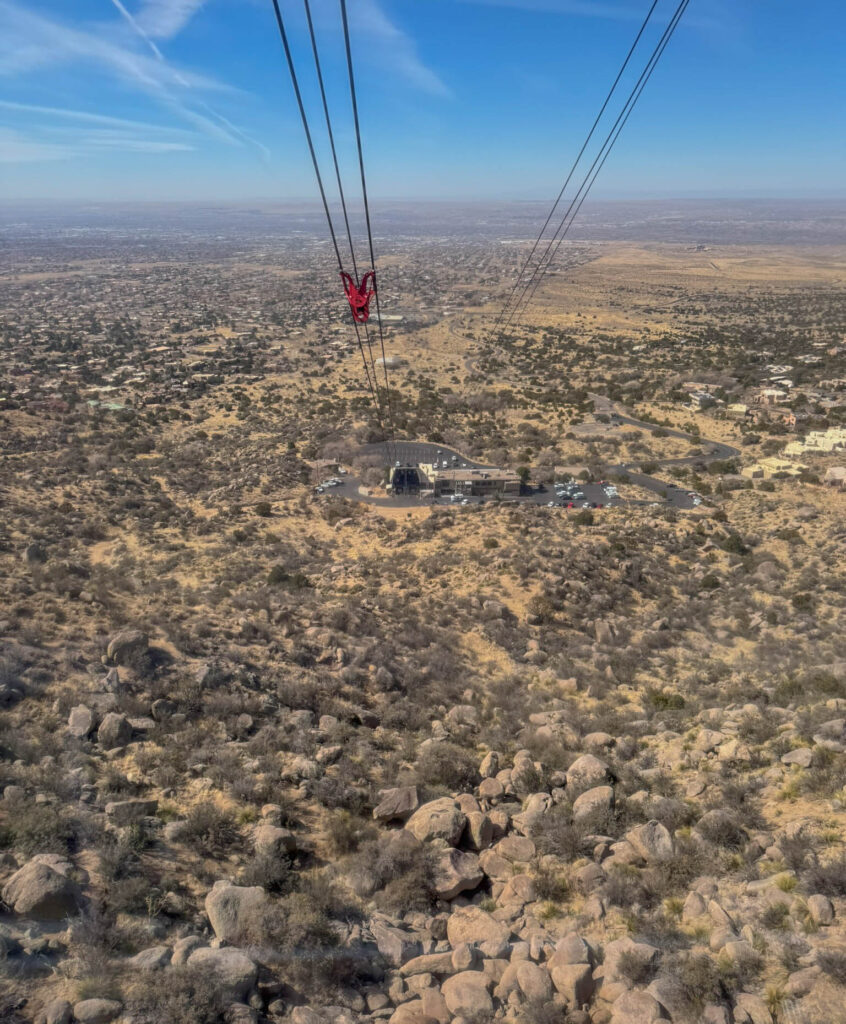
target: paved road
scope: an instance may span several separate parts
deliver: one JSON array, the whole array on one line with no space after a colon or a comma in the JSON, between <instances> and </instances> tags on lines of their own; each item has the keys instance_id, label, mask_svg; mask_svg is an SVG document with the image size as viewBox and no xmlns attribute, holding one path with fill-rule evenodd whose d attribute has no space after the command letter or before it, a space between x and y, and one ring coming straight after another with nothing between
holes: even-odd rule
<instances>
[{"instance_id":1,"label":"paved road","mask_svg":"<svg viewBox=\"0 0 846 1024\"><path fill-rule=\"evenodd\" d=\"M670 483L636 471L646 461L655 462L662 467L691 466L730 459L740 455L740 450L720 442L701 439L682 431L635 419L628 415L625 409L604 396L588 393L593 402L595 414L603 414L613 417L613 421L653 432L661 429L669 436L685 440L700 447L704 454L691 456L658 460L645 459L634 462L605 467L603 471L609 475L626 475L631 482L663 497L673 506L681 508L692 508L696 504L687 490L674 483Z\"/></svg>"}]
</instances>

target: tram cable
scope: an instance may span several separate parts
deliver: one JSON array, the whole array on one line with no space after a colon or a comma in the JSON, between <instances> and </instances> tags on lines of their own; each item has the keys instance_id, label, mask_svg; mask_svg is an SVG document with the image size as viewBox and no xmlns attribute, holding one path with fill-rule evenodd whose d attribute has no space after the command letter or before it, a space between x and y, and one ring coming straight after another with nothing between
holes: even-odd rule
<instances>
[{"instance_id":1,"label":"tram cable","mask_svg":"<svg viewBox=\"0 0 846 1024\"><path fill-rule=\"evenodd\" d=\"M534 246L519 275L517 284L512 290L494 327L494 331L501 325L496 340L500 340L511 325L518 311L527 307L549 267L584 201L592 188L598 174L611 152L686 9L691 0L681 0L633 88L563 216L555 232L550 239L515 302L513 297L541 241ZM653 4L608 98L612 96L618 81L650 19L655 6ZM607 99L574 165L574 170L581 159L599 120L608 104ZM541 238L559 203L557 199L540 237ZM562 194L573 174L571 169ZM507 312L507 319L501 324Z\"/></svg>"},{"instance_id":2,"label":"tram cable","mask_svg":"<svg viewBox=\"0 0 846 1024\"><path fill-rule=\"evenodd\" d=\"M355 250L328 103L310 7L309 0L304 0L305 9L313 55L336 177L355 279L354 285L345 269L308 118L279 0L272 0L276 20L323 208L340 274L344 282L359 350L362 358L368 389L372 398L380 433L384 436L387 455L391 458L390 442L394 441L392 410L389 418L390 430L386 429L383 413L383 407L367 322L369 317L369 297L366 293L368 277L373 283L373 295L378 303L376 288L374 250L366 190L364 196L371 270L359 281ZM361 140L356 101L353 94L353 104L362 187L366 188ZM344 25L347 59L351 85L354 89L352 59L344 0L340 0ZM380 339L386 385L385 399L389 400L388 382L382 323L379 315ZM360 330L361 325L365 330L365 338L370 356L369 364Z\"/></svg>"}]
</instances>

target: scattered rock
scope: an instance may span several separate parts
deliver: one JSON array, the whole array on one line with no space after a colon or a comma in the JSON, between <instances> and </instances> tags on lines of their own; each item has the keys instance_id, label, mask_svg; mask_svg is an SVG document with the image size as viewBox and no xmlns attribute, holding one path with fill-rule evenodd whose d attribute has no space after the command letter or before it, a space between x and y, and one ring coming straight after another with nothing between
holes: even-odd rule
<instances>
[{"instance_id":1,"label":"scattered rock","mask_svg":"<svg viewBox=\"0 0 846 1024\"><path fill-rule=\"evenodd\" d=\"M576 821L582 821L603 815L612 809L614 805L614 792L611 786L599 786L588 790L578 797L573 804L573 816Z\"/></svg>"},{"instance_id":2,"label":"scattered rock","mask_svg":"<svg viewBox=\"0 0 846 1024\"><path fill-rule=\"evenodd\" d=\"M155 946L140 952L127 961L128 966L140 971L151 971L163 969L171 962L172 954L171 949L166 946Z\"/></svg>"},{"instance_id":3,"label":"scattered rock","mask_svg":"<svg viewBox=\"0 0 846 1024\"><path fill-rule=\"evenodd\" d=\"M801 747L790 751L781 757L781 762L786 765L796 765L802 768L809 768L812 764L814 755L812 749L807 747Z\"/></svg>"},{"instance_id":4,"label":"scattered rock","mask_svg":"<svg viewBox=\"0 0 846 1024\"><path fill-rule=\"evenodd\" d=\"M187 966L197 969L207 971L235 998L247 996L255 986L258 974L256 965L244 951L238 948L226 947L217 949L207 948L200 948L193 951L188 958Z\"/></svg>"},{"instance_id":5,"label":"scattered rock","mask_svg":"<svg viewBox=\"0 0 846 1024\"><path fill-rule=\"evenodd\" d=\"M633 828L626 833L625 838L643 859L649 863L659 863L671 860L674 855L674 846L672 837L666 827L655 819Z\"/></svg>"},{"instance_id":6,"label":"scattered rock","mask_svg":"<svg viewBox=\"0 0 846 1024\"><path fill-rule=\"evenodd\" d=\"M128 629L115 634L109 641L107 649L107 659L112 664L122 666L136 667L146 656L148 652L149 642L148 636L140 630L134 629Z\"/></svg>"},{"instance_id":7,"label":"scattered rock","mask_svg":"<svg viewBox=\"0 0 846 1024\"><path fill-rule=\"evenodd\" d=\"M440 989L448 1009L452 1014L474 1019L485 1014L491 1015L493 1011L493 1003L488 990L489 980L483 972L465 971L446 979Z\"/></svg>"},{"instance_id":8,"label":"scattered rock","mask_svg":"<svg viewBox=\"0 0 846 1024\"><path fill-rule=\"evenodd\" d=\"M466 818L452 798L446 797L425 804L415 811L404 827L420 841L427 841L435 839L443 839L451 846L457 845L466 824Z\"/></svg>"},{"instance_id":9,"label":"scattered rock","mask_svg":"<svg viewBox=\"0 0 846 1024\"><path fill-rule=\"evenodd\" d=\"M106 803L105 813L115 825L124 826L141 821L145 817L155 815L158 805L158 801L154 799L131 799Z\"/></svg>"},{"instance_id":10,"label":"scattered rock","mask_svg":"<svg viewBox=\"0 0 846 1024\"><path fill-rule=\"evenodd\" d=\"M109 712L104 716L97 733L97 741L103 749L109 750L125 746L130 742L132 735L132 728L126 717L116 712Z\"/></svg>"},{"instance_id":11,"label":"scattered rock","mask_svg":"<svg viewBox=\"0 0 846 1024\"><path fill-rule=\"evenodd\" d=\"M71 709L68 719L68 730L71 735L77 738L82 739L89 737L96 727L97 721L96 714L89 708L86 705L80 704Z\"/></svg>"},{"instance_id":12,"label":"scattered rock","mask_svg":"<svg viewBox=\"0 0 846 1024\"><path fill-rule=\"evenodd\" d=\"M379 803L373 811L373 819L385 823L397 820L405 821L418 809L419 800L416 786L405 786L381 791Z\"/></svg>"},{"instance_id":13,"label":"scattered rock","mask_svg":"<svg viewBox=\"0 0 846 1024\"><path fill-rule=\"evenodd\" d=\"M473 853L452 849L444 851L436 860L433 875L433 888L439 899L452 900L462 892L474 890L482 881L485 876L477 856Z\"/></svg>"},{"instance_id":14,"label":"scattered rock","mask_svg":"<svg viewBox=\"0 0 846 1024\"><path fill-rule=\"evenodd\" d=\"M115 1019L122 1012L122 1004L114 1000L91 998L76 1003L73 1008L74 1019L81 1024L107 1024Z\"/></svg>"},{"instance_id":15,"label":"scattered rock","mask_svg":"<svg viewBox=\"0 0 846 1024\"><path fill-rule=\"evenodd\" d=\"M79 886L64 874L36 856L13 875L2 889L2 900L18 914L40 920L61 920L78 912L82 899Z\"/></svg>"},{"instance_id":16,"label":"scattered rock","mask_svg":"<svg viewBox=\"0 0 846 1024\"><path fill-rule=\"evenodd\" d=\"M834 921L835 913L834 905L830 899L824 895L819 894L815 894L808 897L807 902L808 912L812 919L817 925L824 926L830 925Z\"/></svg>"},{"instance_id":17,"label":"scattered rock","mask_svg":"<svg viewBox=\"0 0 846 1024\"><path fill-rule=\"evenodd\" d=\"M54 999L47 1004L42 1011L39 1024L70 1024L72 1017L72 1008L70 1003L62 999Z\"/></svg>"},{"instance_id":18,"label":"scattered rock","mask_svg":"<svg viewBox=\"0 0 846 1024\"><path fill-rule=\"evenodd\" d=\"M263 916L268 908L269 902L267 895L261 887L257 886L248 887L236 886L227 881L221 880L215 883L205 900L205 909L216 936L223 941L234 943L246 937L250 937L257 942Z\"/></svg>"}]
</instances>

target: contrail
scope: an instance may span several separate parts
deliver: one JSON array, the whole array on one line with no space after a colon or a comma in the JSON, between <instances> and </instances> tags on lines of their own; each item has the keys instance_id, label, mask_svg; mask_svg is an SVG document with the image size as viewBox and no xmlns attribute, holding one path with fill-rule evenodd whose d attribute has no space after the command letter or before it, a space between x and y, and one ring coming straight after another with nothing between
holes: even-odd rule
<instances>
[{"instance_id":1,"label":"contrail","mask_svg":"<svg viewBox=\"0 0 846 1024\"><path fill-rule=\"evenodd\" d=\"M155 42L144 30L120 0L112 0L113 4L139 37L143 40L155 56L172 74L177 84L190 91L192 86L179 71L170 65ZM224 130L223 134L233 141L238 140L257 149L265 162L270 159L270 152L264 145L248 135L202 100L196 99L196 104L218 123L218 129L222 126Z\"/></svg>"}]
</instances>

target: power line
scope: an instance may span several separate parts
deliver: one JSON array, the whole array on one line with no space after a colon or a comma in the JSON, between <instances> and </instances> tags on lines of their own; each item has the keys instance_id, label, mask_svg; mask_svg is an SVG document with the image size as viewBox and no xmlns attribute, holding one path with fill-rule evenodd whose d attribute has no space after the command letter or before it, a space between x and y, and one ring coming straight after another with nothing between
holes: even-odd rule
<instances>
[{"instance_id":1,"label":"power line","mask_svg":"<svg viewBox=\"0 0 846 1024\"><path fill-rule=\"evenodd\" d=\"M503 318L532 260L546 230L576 170L627 67L659 1L653 0L651 5L630 49L624 60L595 120L540 231L496 322L491 330L495 332Z\"/></svg>"},{"instance_id":2,"label":"power line","mask_svg":"<svg viewBox=\"0 0 846 1024\"><path fill-rule=\"evenodd\" d=\"M317 77L334 167L353 268L356 282L359 281L358 269L345 195L330 114L311 12L310 0L304 0L304 5ZM353 316L353 322L361 350L362 356L365 360L365 370L370 380L370 371L378 395L378 381L369 330L366 321L364 325L364 331L370 363L370 370L366 364L363 346L361 346L360 332L358 323ZM380 411L379 416L381 429L381 400L379 400ZM339 269L343 269L339 257Z\"/></svg>"},{"instance_id":3,"label":"power line","mask_svg":"<svg viewBox=\"0 0 846 1024\"><path fill-rule=\"evenodd\" d=\"M278 0L272 0L275 16L303 127L332 243L340 272L344 269L324 184L303 99L287 33ZM335 165L342 197L342 204L355 270L355 260L351 235L342 187L328 108L308 1L304 0L311 34L314 54ZM358 324L353 315L353 324L360 353L363 361L368 388L373 399L380 431L386 433L382 418L382 413L374 364L372 380ZM366 335L369 347L369 335Z\"/></svg>"},{"instance_id":4,"label":"power line","mask_svg":"<svg viewBox=\"0 0 846 1024\"><path fill-rule=\"evenodd\" d=\"M362 145L355 81L346 4L346 0L340 0L340 6L342 19L351 97L358 156L371 268L374 272L373 283L374 296L379 327L381 353L385 383L389 422L392 439L395 439L395 433L392 402L388 377L388 370L379 297L379 282L376 273L376 266Z\"/></svg>"},{"instance_id":5,"label":"power line","mask_svg":"<svg viewBox=\"0 0 846 1024\"><path fill-rule=\"evenodd\" d=\"M499 332L499 339L510 326L530 289L531 293L526 303L530 302L542 278L559 248L564 236L558 236L566 224L565 234L593 185L599 172L614 145L675 30L690 0L680 0L678 7L655 47L645 67L630 93L621 111L601 146L554 234L549 240L531 275L511 309L506 322ZM527 261L521 276L529 268ZM507 303L512 301L513 292ZM555 249L550 257L554 245Z\"/></svg>"},{"instance_id":6,"label":"power line","mask_svg":"<svg viewBox=\"0 0 846 1024\"><path fill-rule=\"evenodd\" d=\"M566 214L551 241L554 245L542 272L535 281L524 303L519 299L517 306L523 305L523 312L528 307L547 270L555 259L566 236L627 122L681 19L691 0L682 0L666 30L642 76L643 81L635 87L637 91L623 116L607 148L580 197L577 192L578 202L568 221Z\"/></svg>"}]
</instances>

